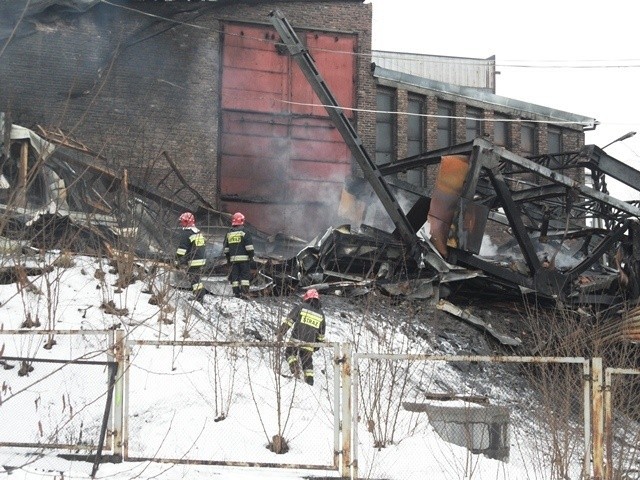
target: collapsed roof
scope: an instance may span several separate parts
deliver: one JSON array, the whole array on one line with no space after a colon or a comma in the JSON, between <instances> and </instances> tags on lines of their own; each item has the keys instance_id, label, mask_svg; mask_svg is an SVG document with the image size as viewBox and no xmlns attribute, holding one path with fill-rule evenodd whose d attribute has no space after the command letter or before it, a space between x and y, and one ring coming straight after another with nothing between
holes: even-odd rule
<instances>
[{"instance_id":1,"label":"collapsed roof","mask_svg":"<svg viewBox=\"0 0 640 480\"><path fill-rule=\"evenodd\" d=\"M366 180L395 226L395 236L405 245L408 270L416 270L423 265L438 276L449 273L453 266L482 271L485 277L479 285L500 295L506 293L533 293L537 298L574 304L609 305L639 298L640 246L638 218L640 213L637 203L625 202L608 195L603 176L609 175L634 188L640 185L640 173L606 154L602 149L591 145L579 151L525 158L480 138L465 144L422 154L380 167L374 163L319 72L312 57L282 13L276 10L271 13L271 22L350 149ZM401 193L414 195L413 206L405 211L398 202L399 181L387 181L386 176L438 164L439 172L432 196L408 187ZM508 233L507 243L497 234L498 255L481 255L482 241L501 230ZM417 234L427 223L429 232L422 241ZM585 186L585 168L591 176L592 187Z\"/></svg>"},{"instance_id":2,"label":"collapsed roof","mask_svg":"<svg viewBox=\"0 0 640 480\"><path fill-rule=\"evenodd\" d=\"M363 224L358 231L350 226L334 227L309 244L299 239L265 235L255 231L258 277L276 279L281 288L314 285L338 285L358 294L378 285L385 294L437 299L464 292L477 296L531 295L541 300L606 308L630 300L636 302L640 296L639 201L623 201L609 195L604 180L607 175L635 188L640 184L640 173L591 144L573 152L524 158L483 139L428 152L387 165L374 165L304 48L284 18L275 11L271 19L315 90L335 123L362 170L366 184L378 198L396 230L390 233ZM67 217L104 243L114 242L110 235L120 236L131 227L135 229L136 254L170 258L172 237L178 212L192 209L211 240L208 253L212 273L225 272L220 249L229 216L215 211L181 175L179 169L165 153L164 161L170 165L176 184L138 185L128 181L126 171L111 171L102 159L65 135L41 129L40 136L31 131L15 126L4 130L0 195L5 195L2 233L40 224L40 232L50 223L44 215ZM436 165L439 171L434 191L429 195L394 178L398 173ZM340 207L353 210L351 218L365 212L355 204L367 193L353 180L346 187L354 202ZM59 219L51 224L51 232L67 231L71 226ZM409 201L409 207L401 208L399 197Z\"/></svg>"}]
</instances>

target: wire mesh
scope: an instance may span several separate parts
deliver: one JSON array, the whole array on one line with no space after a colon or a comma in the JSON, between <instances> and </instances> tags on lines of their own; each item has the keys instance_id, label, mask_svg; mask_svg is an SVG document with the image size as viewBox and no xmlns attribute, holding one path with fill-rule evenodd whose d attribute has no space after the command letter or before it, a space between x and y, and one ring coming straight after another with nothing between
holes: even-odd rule
<instances>
[{"instance_id":1,"label":"wire mesh","mask_svg":"<svg viewBox=\"0 0 640 480\"><path fill-rule=\"evenodd\" d=\"M221 344L202 342L195 344L154 345L129 345L129 362L126 399L128 412L125 417L128 445L127 458L148 458L219 464L294 466L298 468L335 468L336 416L339 409L335 396L332 348L320 348L313 356L314 382L312 386L292 376L286 362L283 345L264 346L253 343Z\"/></svg>"},{"instance_id":2,"label":"wire mesh","mask_svg":"<svg viewBox=\"0 0 640 480\"><path fill-rule=\"evenodd\" d=\"M608 369L610 373L608 391L610 398L608 405L609 411L605 418L611 423L604 429L609 433L606 441L607 463L606 474L607 480L623 480L640 478L640 406L638 402L638 396L640 392L640 370L624 370Z\"/></svg>"},{"instance_id":3,"label":"wire mesh","mask_svg":"<svg viewBox=\"0 0 640 480\"><path fill-rule=\"evenodd\" d=\"M32 331L28 332L2 331L2 367L0 377L3 387L0 393L0 445L23 446L36 446L42 448L62 448L94 451L97 447L104 419L107 396L109 389L110 367L116 367L109 357L109 348L112 331L64 331L60 332Z\"/></svg>"},{"instance_id":4,"label":"wire mesh","mask_svg":"<svg viewBox=\"0 0 640 480\"><path fill-rule=\"evenodd\" d=\"M469 479L540 479L583 478L587 456L585 450L587 431L584 414L585 388L583 374L583 362L579 359L572 359L566 363L519 362L510 364L481 358L475 359L415 357L371 354L356 356L356 399L358 475L362 478L385 478L397 480L462 478Z\"/></svg>"}]
</instances>

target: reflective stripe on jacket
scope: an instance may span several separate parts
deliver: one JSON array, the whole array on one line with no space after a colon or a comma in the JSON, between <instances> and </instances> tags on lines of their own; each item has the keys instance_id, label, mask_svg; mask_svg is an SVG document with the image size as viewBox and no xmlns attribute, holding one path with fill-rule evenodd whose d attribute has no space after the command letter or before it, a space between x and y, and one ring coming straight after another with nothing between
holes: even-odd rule
<instances>
[{"instance_id":1,"label":"reflective stripe on jacket","mask_svg":"<svg viewBox=\"0 0 640 480\"><path fill-rule=\"evenodd\" d=\"M320 308L315 308L306 302L294 307L283 321L279 329L278 334L282 336L291 328L290 340L296 340L303 343L310 343L325 342L325 337L326 323L324 314ZM300 347L303 349L313 351L313 347Z\"/></svg>"},{"instance_id":2,"label":"reflective stripe on jacket","mask_svg":"<svg viewBox=\"0 0 640 480\"><path fill-rule=\"evenodd\" d=\"M251 235L247 232L245 232L242 226L235 226L226 235L223 244L223 251L229 263L247 262L252 260L254 255L254 248Z\"/></svg>"},{"instance_id":3,"label":"reflective stripe on jacket","mask_svg":"<svg viewBox=\"0 0 640 480\"><path fill-rule=\"evenodd\" d=\"M187 227L182 230L178 247L176 251L176 258L182 263L186 263L188 267L203 267L206 263L206 254L205 250L206 242L204 237L200 230L195 227Z\"/></svg>"}]
</instances>

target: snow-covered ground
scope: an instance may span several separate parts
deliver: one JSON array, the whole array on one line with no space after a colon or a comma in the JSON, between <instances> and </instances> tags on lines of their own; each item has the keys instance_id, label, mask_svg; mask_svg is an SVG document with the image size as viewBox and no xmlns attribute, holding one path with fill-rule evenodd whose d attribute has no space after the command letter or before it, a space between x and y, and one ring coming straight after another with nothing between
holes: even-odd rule
<instances>
[{"instance_id":1,"label":"snow-covered ground","mask_svg":"<svg viewBox=\"0 0 640 480\"><path fill-rule=\"evenodd\" d=\"M15 283L0 285L1 328L0 343L4 357L108 362L109 330L122 330L130 346L125 397L115 394L114 404L124 401L128 430L128 456L138 461L100 464L96 478L225 479L339 477L333 466L335 450L342 447L333 443L340 392L335 388L334 345L349 343L357 353L488 354L486 341L477 333L457 336L451 329L433 327L422 320L420 309L402 311L404 318L393 318L400 310L376 308L360 300L323 295L329 345L314 354L316 381L313 387L279 374L280 367L287 369L280 349L270 345L280 320L299 299L265 297L247 301L224 295L207 295L204 307L191 308L190 293L168 287L170 274L147 265L132 272L141 279L127 286L118 286L119 276L106 260L80 256L69 259L54 253L31 263L54 266L51 271L30 278L32 284L19 289ZM537 423L531 412L549 415L528 391L518 367L455 365L442 362L386 362L365 359L359 363L360 383L357 390L357 454L359 478L416 479L552 479L550 463L577 479L581 468L583 443L579 420L553 434ZM6 361L13 368L0 370L2 385L0 411L0 442L96 444L105 407L106 366L33 362L33 371L19 376L20 361ZM423 412L411 412L402 407L403 402L424 402L425 391L484 396L512 409L508 461L495 460L443 440ZM55 450L31 448L0 447L0 464L13 479L90 478L92 462L62 459ZM29 330L59 330L55 336L5 333L26 324L40 324ZM289 451L279 455L267 447L278 433L288 442ZM580 389L569 395L569 407L580 413ZM198 465L202 461L230 462L232 467ZM478 408L476 404L457 401L456 406ZM181 461L170 463L150 462L149 458ZM215 347L203 342L235 342ZM83 330L83 335L68 335L64 332Z\"/></svg>"}]
</instances>

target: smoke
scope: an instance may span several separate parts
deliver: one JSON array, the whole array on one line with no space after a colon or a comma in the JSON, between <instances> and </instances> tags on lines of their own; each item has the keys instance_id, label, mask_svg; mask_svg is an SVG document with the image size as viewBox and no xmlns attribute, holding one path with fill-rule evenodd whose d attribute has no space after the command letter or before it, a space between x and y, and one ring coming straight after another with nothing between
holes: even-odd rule
<instances>
[{"instance_id":1,"label":"smoke","mask_svg":"<svg viewBox=\"0 0 640 480\"><path fill-rule=\"evenodd\" d=\"M100 0L37 0L21 1L13 0L0 2L0 40L6 39L14 35L21 36L32 33L35 29L34 25L39 22L41 16L44 14L45 19L50 22L53 16L60 12L84 12L100 2Z\"/></svg>"},{"instance_id":2,"label":"smoke","mask_svg":"<svg viewBox=\"0 0 640 480\"><path fill-rule=\"evenodd\" d=\"M489 257L493 257L498 255L498 246L495 245L492 240L488 235L484 235L483 237L479 254L480 256Z\"/></svg>"}]
</instances>

